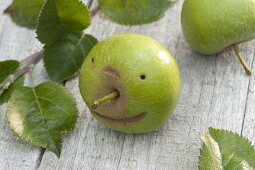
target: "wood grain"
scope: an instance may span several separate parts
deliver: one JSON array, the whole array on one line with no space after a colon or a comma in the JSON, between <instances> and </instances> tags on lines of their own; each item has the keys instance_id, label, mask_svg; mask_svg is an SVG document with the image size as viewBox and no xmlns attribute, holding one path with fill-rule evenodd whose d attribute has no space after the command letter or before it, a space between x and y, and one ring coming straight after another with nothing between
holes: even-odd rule
<instances>
[{"instance_id":1,"label":"wood grain","mask_svg":"<svg viewBox=\"0 0 255 170\"><path fill-rule=\"evenodd\" d=\"M183 1L179 0L172 8L170 8L162 19L151 24L136 26L121 26L110 21L101 13L97 14L93 20L93 25L86 31L101 40L117 33L138 33L150 36L163 44L177 58L182 74L183 84L181 98L175 113L162 128L151 133L136 135L128 135L112 131L97 122L90 114L79 93L78 84L78 77L66 82L66 87L73 93L78 104L80 118L73 132L63 135L63 148L60 160L51 152L43 152L19 140L13 136L5 119L4 112L6 105L0 107L1 114L0 119L0 169L34 169L38 165L40 170L49 169L125 169L144 169L189 170L197 169L199 150L201 143L199 138L202 131L210 127L223 128L244 134L255 142L255 113L255 74L247 77L232 50L228 49L216 56L203 56L193 52L183 38L180 23L180 14ZM14 58L20 59L41 47L34 37L36 35L31 31L15 26L8 17L1 15L0 22L0 59ZM255 73L254 60L254 52L255 40L240 45L243 54L248 64L253 66L253 72ZM48 79L41 63L33 72L34 85ZM7 6L10 1L0 2L1 11ZM26 84L31 83L31 79L27 79ZM43 157L40 163L40 156Z\"/></svg>"},{"instance_id":2,"label":"wood grain","mask_svg":"<svg viewBox=\"0 0 255 170\"><path fill-rule=\"evenodd\" d=\"M21 140L13 134L7 122L5 112L7 107L7 103L0 107L0 170L13 170L17 169L28 170L36 168L40 162L41 148L34 147ZM9 16L3 14L3 10L11 3L11 0L5 0L0 2L0 11L1 15L0 20L0 60L14 59L19 61L36 52L42 48L42 47L35 37L36 35L34 31L19 27L14 24L11 20ZM47 76L43 68L43 64L39 63L35 68L31 70L29 74L26 75L25 84L29 86L35 85L40 83L46 80Z\"/></svg>"}]
</instances>

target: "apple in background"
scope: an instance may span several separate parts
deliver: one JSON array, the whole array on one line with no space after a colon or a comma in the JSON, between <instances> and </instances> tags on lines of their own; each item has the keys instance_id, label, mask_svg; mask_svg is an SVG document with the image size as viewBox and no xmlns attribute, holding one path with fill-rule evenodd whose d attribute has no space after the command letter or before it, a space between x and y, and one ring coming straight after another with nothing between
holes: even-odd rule
<instances>
[{"instance_id":1,"label":"apple in background","mask_svg":"<svg viewBox=\"0 0 255 170\"><path fill-rule=\"evenodd\" d=\"M141 133L155 130L161 126L173 112L177 104L179 98L181 87L181 78L178 66L173 56L158 42L146 36L134 34L118 34L98 43L88 54L84 62L80 72L79 86L81 94L85 102L89 107L90 111L97 120L106 126L114 130L129 133Z\"/></svg>"},{"instance_id":2,"label":"apple in background","mask_svg":"<svg viewBox=\"0 0 255 170\"><path fill-rule=\"evenodd\" d=\"M185 0L183 5L181 18L182 28L185 37L190 46L198 52L207 55L215 54L221 51L230 46L232 46L237 56L244 68L247 74L250 75L252 70L247 66L242 57L239 50L235 44L255 38L255 0Z\"/></svg>"}]
</instances>

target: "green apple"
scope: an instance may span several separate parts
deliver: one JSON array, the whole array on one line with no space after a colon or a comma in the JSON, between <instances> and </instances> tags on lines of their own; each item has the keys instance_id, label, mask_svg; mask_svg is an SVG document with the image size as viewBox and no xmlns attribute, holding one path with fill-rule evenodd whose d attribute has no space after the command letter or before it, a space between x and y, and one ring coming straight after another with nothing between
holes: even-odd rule
<instances>
[{"instance_id":1,"label":"green apple","mask_svg":"<svg viewBox=\"0 0 255 170\"><path fill-rule=\"evenodd\" d=\"M92 113L98 121L110 128L119 131L129 133L141 133L155 130L161 126L173 112L177 104L179 98L181 87L181 78L178 66L173 56L158 42L148 37L134 34L119 34L111 37L97 44L88 54L84 62L80 72L79 86L82 97Z\"/></svg>"},{"instance_id":2,"label":"green apple","mask_svg":"<svg viewBox=\"0 0 255 170\"><path fill-rule=\"evenodd\" d=\"M219 52L226 48L235 44L255 38L255 0L185 0L183 6L181 19L183 33L187 41L193 49L200 53L208 55L214 54ZM239 52L237 47L234 45L235 51L246 70L248 75L250 71L248 67L244 62Z\"/></svg>"}]
</instances>

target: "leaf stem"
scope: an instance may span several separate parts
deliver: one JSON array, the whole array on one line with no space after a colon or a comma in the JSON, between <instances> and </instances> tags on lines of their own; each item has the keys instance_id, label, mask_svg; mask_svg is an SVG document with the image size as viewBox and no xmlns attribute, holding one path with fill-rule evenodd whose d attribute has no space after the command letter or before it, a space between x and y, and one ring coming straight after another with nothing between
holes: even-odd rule
<instances>
[{"instance_id":1,"label":"leaf stem","mask_svg":"<svg viewBox=\"0 0 255 170\"><path fill-rule=\"evenodd\" d=\"M7 77L0 85L0 97L6 89L8 89L11 84L22 75L26 73L39 62L42 58L43 54L43 50L40 51L35 53L26 58L20 62L20 65L15 72L15 73Z\"/></svg>"},{"instance_id":2,"label":"leaf stem","mask_svg":"<svg viewBox=\"0 0 255 170\"><path fill-rule=\"evenodd\" d=\"M119 92L115 90L116 91L114 91L111 93L107 95L102 98L96 100L92 103L90 107L93 109L97 109L99 106L103 104L111 101L119 96Z\"/></svg>"},{"instance_id":3,"label":"leaf stem","mask_svg":"<svg viewBox=\"0 0 255 170\"><path fill-rule=\"evenodd\" d=\"M238 45L233 44L235 45L232 45L233 48L238 58L244 69L246 73L246 74L250 76L252 73L252 72L249 66L248 66L243 58L239 49L237 46Z\"/></svg>"}]
</instances>

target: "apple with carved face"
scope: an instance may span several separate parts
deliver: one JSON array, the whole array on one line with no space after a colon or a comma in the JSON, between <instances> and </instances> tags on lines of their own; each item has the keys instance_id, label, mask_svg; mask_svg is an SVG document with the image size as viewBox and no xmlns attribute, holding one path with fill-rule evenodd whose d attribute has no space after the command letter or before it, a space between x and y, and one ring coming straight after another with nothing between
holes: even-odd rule
<instances>
[{"instance_id":1,"label":"apple with carved face","mask_svg":"<svg viewBox=\"0 0 255 170\"><path fill-rule=\"evenodd\" d=\"M181 78L178 66L173 56L158 42L146 36L134 34L119 34L111 37L97 44L89 53L84 62L80 72L79 86L81 94L85 102L89 107L90 111L97 120L106 126L114 130L129 133L142 133L152 131L160 127L173 112L177 104L179 98L181 87Z\"/></svg>"}]
</instances>

